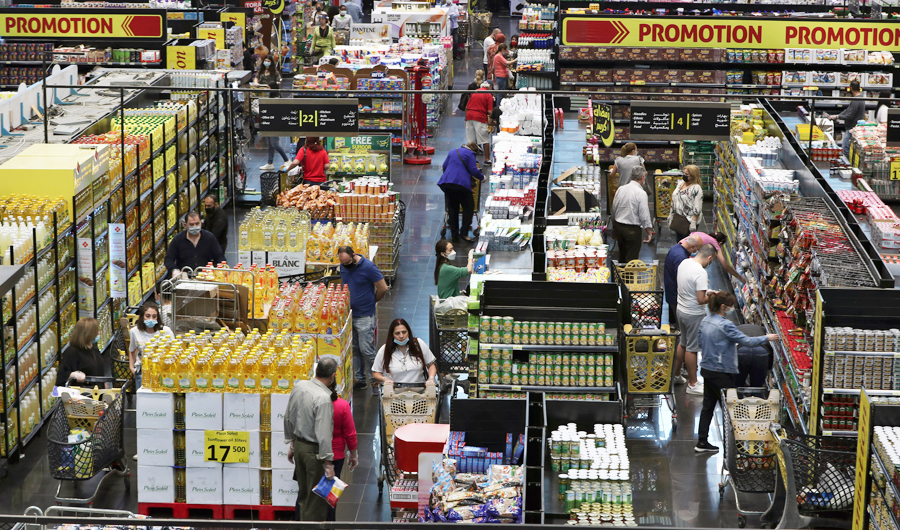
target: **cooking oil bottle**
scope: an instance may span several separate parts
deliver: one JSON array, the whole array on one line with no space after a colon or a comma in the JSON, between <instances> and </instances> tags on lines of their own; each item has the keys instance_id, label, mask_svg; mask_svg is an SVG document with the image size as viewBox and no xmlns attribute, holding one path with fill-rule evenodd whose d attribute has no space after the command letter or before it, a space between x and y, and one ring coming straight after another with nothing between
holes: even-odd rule
<instances>
[{"instance_id":1,"label":"cooking oil bottle","mask_svg":"<svg viewBox=\"0 0 900 530\"><path fill-rule=\"evenodd\" d=\"M185 395L182 393L176 393L174 397L175 409L174 421L176 430L185 430Z\"/></svg>"},{"instance_id":2,"label":"cooking oil bottle","mask_svg":"<svg viewBox=\"0 0 900 530\"><path fill-rule=\"evenodd\" d=\"M187 353L179 357L177 367L177 389L183 392L191 392L193 389L194 365L192 357Z\"/></svg>"},{"instance_id":3,"label":"cooking oil bottle","mask_svg":"<svg viewBox=\"0 0 900 530\"><path fill-rule=\"evenodd\" d=\"M164 391L167 390L171 392L175 390L175 382L176 360L172 355L167 355L162 361L159 377L160 389Z\"/></svg>"},{"instance_id":4,"label":"cooking oil bottle","mask_svg":"<svg viewBox=\"0 0 900 530\"><path fill-rule=\"evenodd\" d=\"M175 460L175 467L186 467L186 450L185 431L175 431L174 434Z\"/></svg>"},{"instance_id":5,"label":"cooking oil bottle","mask_svg":"<svg viewBox=\"0 0 900 530\"><path fill-rule=\"evenodd\" d=\"M293 386L293 382L292 373L294 372L293 363L293 359L289 351L279 357L275 365L276 377L276 387L279 392L290 392Z\"/></svg>"},{"instance_id":6,"label":"cooking oil bottle","mask_svg":"<svg viewBox=\"0 0 900 530\"><path fill-rule=\"evenodd\" d=\"M213 391L223 391L226 387L226 375L227 364L226 357L218 354L209 362L209 374L211 389Z\"/></svg>"},{"instance_id":7,"label":"cooking oil bottle","mask_svg":"<svg viewBox=\"0 0 900 530\"><path fill-rule=\"evenodd\" d=\"M259 365L259 392L265 394L271 394L273 390L273 376L272 372L273 366L273 362L271 357L267 355L260 360ZM266 395L262 398L265 399Z\"/></svg>"},{"instance_id":8,"label":"cooking oil bottle","mask_svg":"<svg viewBox=\"0 0 900 530\"><path fill-rule=\"evenodd\" d=\"M240 356L232 355L227 362L227 370L226 385L227 391L237 393L241 392L243 373L243 367Z\"/></svg>"},{"instance_id":9,"label":"cooking oil bottle","mask_svg":"<svg viewBox=\"0 0 900 530\"><path fill-rule=\"evenodd\" d=\"M181 469L175 468L175 481L176 485L175 492L175 503L186 503L186 484L185 469L181 468Z\"/></svg>"},{"instance_id":10,"label":"cooking oil bottle","mask_svg":"<svg viewBox=\"0 0 900 530\"><path fill-rule=\"evenodd\" d=\"M271 432L260 432L260 468L271 468Z\"/></svg>"},{"instance_id":11,"label":"cooking oil bottle","mask_svg":"<svg viewBox=\"0 0 900 530\"><path fill-rule=\"evenodd\" d=\"M260 431L271 431L271 395L261 395L260 416ZM269 466L261 465L261 467L271 467Z\"/></svg>"},{"instance_id":12,"label":"cooking oil bottle","mask_svg":"<svg viewBox=\"0 0 900 530\"><path fill-rule=\"evenodd\" d=\"M271 470L260 470L260 505L271 505L272 501Z\"/></svg>"},{"instance_id":13,"label":"cooking oil bottle","mask_svg":"<svg viewBox=\"0 0 900 530\"><path fill-rule=\"evenodd\" d=\"M196 392L206 392L210 391L209 379L209 363L211 359L212 353L210 348L206 348L201 354L195 363L194 370L194 388Z\"/></svg>"},{"instance_id":14,"label":"cooking oil bottle","mask_svg":"<svg viewBox=\"0 0 900 530\"><path fill-rule=\"evenodd\" d=\"M257 354L253 354L246 357L243 363L243 392L252 393L258 392L259 368Z\"/></svg>"}]
</instances>

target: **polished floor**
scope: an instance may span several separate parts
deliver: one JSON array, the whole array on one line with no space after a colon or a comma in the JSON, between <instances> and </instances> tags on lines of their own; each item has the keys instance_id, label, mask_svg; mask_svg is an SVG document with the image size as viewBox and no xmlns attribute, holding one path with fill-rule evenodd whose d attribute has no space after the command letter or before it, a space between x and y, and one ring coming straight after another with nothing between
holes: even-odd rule
<instances>
[{"instance_id":1,"label":"polished floor","mask_svg":"<svg viewBox=\"0 0 900 530\"><path fill-rule=\"evenodd\" d=\"M729 488L723 501L719 501L718 488L723 459L722 453L710 456L695 456L693 449L702 396L685 396L684 387L676 387L677 429L673 429L672 417L666 406L634 410L627 422L635 516L640 524L685 527L735 527L737 520L733 494ZM463 143L464 133L463 118L448 113L432 141L437 151L430 166L393 165L393 184L408 208L398 277L378 309L379 326L383 334L391 319L401 317L409 321L415 334L428 337L428 297L436 292L433 279L434 249L442 223L443 195L436 185L445 153ZM346 521L390 521L390 511L387 495L380 495L377 488L379 444L376 400L365 390L355 392L353 406L360 447L360 468L343 476L350 485L337 507L338 520ZM45 433L40 433L25 450L20 462L11 465L9 475L0 480L0 514L20 514L29 506L45 508L53 505L57 483L50 478ZM557 172L580 163L584 134L572 116L566 122L566 128L558 133L555 157ZM136 491L126 494L119 478L103 484L94 507L137 511ZM666 229L642 250L644 260L663 259L668 249L675 241L672 233ZM465 87L482 61L479 48L457 64L456 85ZM760 509L768 502L764 495L741 495L741 502L745 509ZM126 420L126 453L135 454L134 418L130 415ZM265 162L265 143L259 140L252 148L252 170ZM711 443L721 446L721 439L714 427L710 437ZM236 244L230 244L228 259L236 260ZM713 282L722 285L721 273L715 272ZM468 248L460 244L459 255L464 257ZM234 213L235 221L244 214L239 210ZM84 491L93 490L93 484L85 484Z\"/></svg>"}]
</instances>

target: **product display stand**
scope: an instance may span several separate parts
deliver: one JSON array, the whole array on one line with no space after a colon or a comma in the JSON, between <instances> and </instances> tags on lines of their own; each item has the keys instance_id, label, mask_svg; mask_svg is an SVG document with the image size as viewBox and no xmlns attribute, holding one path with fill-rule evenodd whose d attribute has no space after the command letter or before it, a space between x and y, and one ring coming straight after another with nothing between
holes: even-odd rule
<instances>
[{"instance_id":1,"label":"product display stand","mask_svg":"<svg viewBox=\"0 0 900 530\"><path fill-rule=\"evenodd\" d=\"M887 399L870 396L868 389L864 388L859 391L858 415L859 419L859 434L857 450L855 482L853 501L853 528L873 528L877 530L895 530L900 527L900 519L897 515L897 507L900 502L900 480L898 480L895 457L897 445L896 431L900 428L900 405L895 401L890 403ZM895 436L887 435L891 430Z\"/></svg>"},{"instance_id":2,"label":"product display stand","mask_svg":"<svg viewBox=\"0 0 900 530\"><path fill-rule=\"evenodd\" d=\"M4 370L7 375L2 382L3 395L2 393L3 413L0 417L0 446L3 450L0 454L5 462L8 458L17 459L20 447L19 443L24 433L20 433L20 427L18 419L20 413L17 368L15 351L7 353L4 345L3 358ZM5 265L0 267L0 290L3 294L3 321L12 316L12 311L7 315L7 304L15 298L14 287L24 276L26 267L22 265ZM0 329L0 338L3 344L7 343L7 326L3 325ZM12 379L8 376L13 375Z\"/></svg>"}]
</instances>

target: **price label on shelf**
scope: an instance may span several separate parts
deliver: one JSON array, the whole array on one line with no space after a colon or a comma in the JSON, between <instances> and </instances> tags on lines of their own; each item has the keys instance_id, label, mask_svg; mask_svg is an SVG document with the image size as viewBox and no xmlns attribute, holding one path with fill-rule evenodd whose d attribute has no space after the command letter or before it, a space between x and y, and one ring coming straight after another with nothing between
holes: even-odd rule
<instances>
[{"instance_id":1,"label":"price label on shelf","mask_svg":"<svg viewBox=\"0 0 900 530\"><path fill-rule=\"evenodd\" d=\"M900 180L900 157L892 157L890 163L890 180L895 181Z\"/></svg>"},{"instance_id":2,"label":"price label on shelf","mask_svg":"<svg viewBox=\"0 0 900 530\"><path fill-rule=\"evenodd\" d=\"M249 463L249 433L246 431L225 431L205 430L204 453L205 461L211 462L228 463Z\"/></svg>"}]
</instances>

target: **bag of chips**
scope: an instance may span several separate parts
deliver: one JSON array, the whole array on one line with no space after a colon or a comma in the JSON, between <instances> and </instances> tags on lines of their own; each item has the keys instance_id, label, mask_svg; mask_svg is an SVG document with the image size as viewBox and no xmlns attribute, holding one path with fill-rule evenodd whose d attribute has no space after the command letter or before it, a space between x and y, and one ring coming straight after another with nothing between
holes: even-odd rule
<instances>
[{"instance_id":1,"label":"bag of chips","mask_svg":"<svg viewBox=\"0 0 900 530\"><path fill-rule=\"evenodd\" d=\"M323 475L318 484L313 488L313 492L323 498L327 503L333 507L335 507L347 484L338 478L336 477L330 479Z\"/></svg>"}]
</instances>

